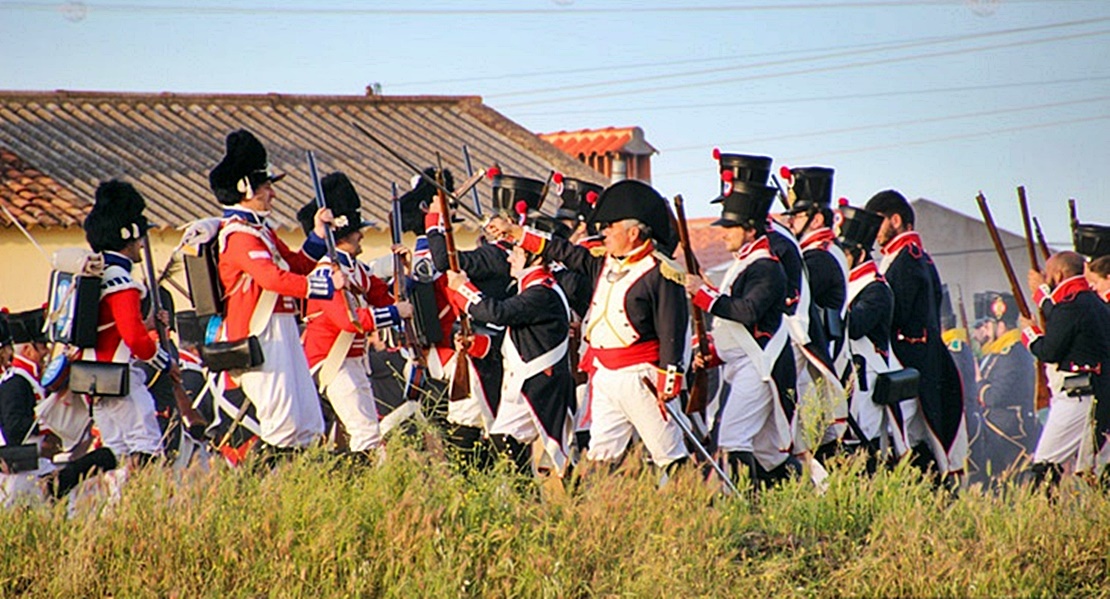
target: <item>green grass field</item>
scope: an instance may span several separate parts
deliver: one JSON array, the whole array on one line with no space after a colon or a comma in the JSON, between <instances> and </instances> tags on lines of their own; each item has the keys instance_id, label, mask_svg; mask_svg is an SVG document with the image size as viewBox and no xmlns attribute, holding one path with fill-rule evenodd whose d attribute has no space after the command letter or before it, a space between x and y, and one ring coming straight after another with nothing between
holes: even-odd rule
<instances>
[{"instance_id":1,"label":"green grass field","mask_svg":"<svg viewBox=\"0 0 1110 599\"><path fill-rule=\"evenodd\" d=\"M1110 596L1110 498L1075 481L1067 481L1055 502L1020 488L987 495L972 488L955 500L933 492L913 471L902 468L867 479L850 463L833 470L827 493L818 496L808 482L797 481L764 493L758 499L717 497L688 470L657 491L654 473L632 458L620 472L593 475L570 497L545 494L534 484L502 471L463 477L439 460L399 440L390 445L387 463L374 469L354 468L320 452L306 454L266 475L219 466L206 473L150 468L131 478L118 504L85 507L80 516L67 519L65 505L0 512L0 597L728 597L803 596Z\"/></svg>"}]
</instances>

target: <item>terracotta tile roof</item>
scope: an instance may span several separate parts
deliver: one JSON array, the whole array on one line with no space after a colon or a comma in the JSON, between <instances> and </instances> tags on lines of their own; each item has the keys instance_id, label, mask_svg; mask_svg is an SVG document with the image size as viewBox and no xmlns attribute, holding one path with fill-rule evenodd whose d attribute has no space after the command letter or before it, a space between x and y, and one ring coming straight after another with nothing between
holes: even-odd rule
<instances>
[{"instance_id":1,"label":"terracotta tile roof","mask_svg":"<svg viewBox=\"0 0 1110 599\"><path fill-rule=\"evenodd\" d=\"M8 211L26 227L40 226L55 227L80 226L91 205L89 201L82 199L51 177L32 167L10 150L0 147L0 201ZM0 221L7 227L12 226L5 215Z\"/></svg>"},{"instance_id":2,"label":"terracotta tile roof","mask_svg":"<svg viewBox=\"0 0 1110 599\"><path fill-rule=\"evenodd\" d=\"M571 156L596 154L625 153L638 155L658 153L656 149L644 140L642 128L637 127L610 127L601 129L587 129L540 134L541 138L551 143Z\"/></svg>"},{"instance_id":3,"label":"terracotta tile roof","mask_svg":"<svg viewBox=\"0 0 1110 599\"><path fill-rule=\"evenodd\" d=\"M498 161L506 173L544 179L553 168L573 177L605 184L605 178L471 96L357 96L159 94L100 92L36 92L0 91L0 144L53 181L59 190L54 196L31 190L23 204L60 207L62 215L71 213L56 197L78 206L91 201L96 187L103 180L120 177L134 183L147 200L149 217L156 226L173 226L218 213L219 207L208 186L207 173L222 158L226 133L241 127L251 130L266 145L273 170L290 175L279 184L273 220L280 226L296 227L295 211L312 197L304 150L315 149L321 174L341 169L354 181L369 217L386 226L391 181L406 190L412 174L349 125L354 119L394 143L398 152L419 166L433 165L437 149L458 181L466 178L460 146L468 144L475 169ZM31 211L41 226L58 226L64 219ZM484 206L489 207L490 187L487 183L478 184Z\"/></svg>"},{"instance_id":4,"label":"terracotta tile roof","mask_svg":"<svg viewBox=\"0 0 1110 599\"><path fill-rule=\"evenodd\" d=\"M732 259L731 254L725 247L723 233L724 229L719 227L711 227L710 223L716 220L716 217L688 219L687 223L690 235L692 249L703 270L708 270L727 263ZM680 263L684 263L681 249L676 252L676 257Z\"/></svg>"}]
</instances>

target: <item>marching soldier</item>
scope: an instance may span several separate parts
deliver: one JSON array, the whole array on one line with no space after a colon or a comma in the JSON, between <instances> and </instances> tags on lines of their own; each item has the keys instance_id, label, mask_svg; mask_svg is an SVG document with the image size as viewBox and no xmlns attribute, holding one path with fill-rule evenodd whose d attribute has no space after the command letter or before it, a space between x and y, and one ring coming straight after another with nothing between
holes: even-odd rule
<instances>
[{"instance_id":1,"label":"marching soldier","mask_svg":"<svg viewBox=\"0 0 1110 599\"><path fill-rule=\"evenodd\" d=\"M1032 354L1046 364L1056 366L1048 372L1052 396L1048 417L1035 450L1032 469L1038 481L1058 479L1065 463L1076 456L1076 472L1099 472L1110 460L1107 441L1110 401L1110 372L1105 363L1110 353L1110 314L1084 278L1084 257L1076 252L1065 251L1054 254L1046 263L1044 275L1032 269L1027 279L1034 292L1034 301L1045 314L1044 330L1027 318L1021 317L1022 341ZM1093 423L1091 401L1095 402Z\"/></svg>"},{"instance_id":2,"label":"marching soldier","mask_svg":"<svg viewBox=\"0 0 1110 599\"><path fill-rule=\"evenodd\" d=\"M1024 457L1032 455L1039 431L1033 411L1035 392L1035 366L1033 357L1021 343L1021 332L1017 327L1017 307L1012 295L991 292L986 296L987 310L985 329L985 343L981 346L982 360L979 368L978 403L982 409L982 428L980 432L980 442L974 449L973 459L984 476L978 477L984 481L1009 469Z\"/></svg>"},{"instance_id":3,"label":"marching soldier","mask_svg":"<svg viewBox=\"0 0 1110 599\"><path fill-rule=\"evenodd\" d=\"M894 309L894 295L872 258L872 250L883 221L881 216L858 207L842 206L840 210L843 218L838 239L851 269L848 276L846 303L846 324L848 356L837 363L838 370L845 371L844 381L854 374L849 411L849 432L851 443L865 450L869 455L868 469L873 472L888 438L893 438L894 455L902 455L907 449L905 438L894 411L874 398L875 384L879 374L900 370L901 364L891 350L891 321Z\"/></svg>"},{"instance_id":4,"label":"marching soldier","mask_svg":"<svg viewBox=\"0 0 1110 599\"><path fill-rule=\"evenodd\" d=\"M522 470L527 467L529 454L525 446L539 440L547 460L556 475L562 478L569 464L569 444L571 439L574 386L568 357L570 310L567 298L540 257L515 246L509 257L511 273L518 283L518 294L504 300L486 298L464 273L446 273L452 292L451 299L456 308L469 314L476 320L506 326L508 330L502 344L505 377L501 392L501 402L490 432L491 437L504 436L508 450Z\"/></svg>"},{"instance_id":5,"label":"marching soldier","mask_svg":"<svg viewBox=\"0 0 1110 599\"><path fill-rule=\"evenodd\" d=\"M582 360L591 374L591 437L588 460L614 462L622 456L634 432L638 433L655 464L664 469L689 457L680 427L668 418L664 404L680 394L684 369L683 358L687 340L688 313L682 269L656 248L674 243L666 201L653 188L636 180L625 180L608 187L599 197L593 219L604 236L604 251L587 249L546 233L513 226L512 235L525 250L559 262L594 281L594 293L583 329L588 348Z\"/></svg>"},{"instance_id":6,"label":"marching soldier","mask_svg":"<svg viewBox=\"0 0 1110 599\"><path fill-rule=\"evenodd\" d=\"M920 372L919 400L900 403L897 409L905 426L907 440L915 453L915 463L924 470L934 468L939 477L948 477L951 484L957 482L954 477L962 472L967 455L967 436L963 411L963 395L959 373L942 340L939 321L939 307L941 300L941 282L935 267L914 227L914 212L908 201L897 191L885 190L872 197L864 208L884 218L877 240L882 246L882 260L878 266L894 293L894 308L892 326L892 348L901 363Z\"/></svg>"},{"instance_id":7,"label":"marching soldier","mask_svg":"<svg viewBox=\"0 0 1110 599\"><path fill-rule=\"evenodd\" d=\"M686 289L697 307L716 317L713 328L715 356L696 356L698 367L723 365L722 383L715 401L713 430L715 445L726 454L734 478L745 468L754 487L780 480L801 470L791 454L794 401L791 392L795 384L795 365L783 319L786 308L786 274L778 260L772 255L767 234L767 217L776 189L752 183L734 182L722 201L722 215L713 225L725 228L725 246L736 257L717 291L696 274L686 275Z\"/></svg>"},{"instance_id":8,"label":"marching soldier","mask_svg":"<svg viewBox=\"0 0 1110 599\"><path fill-rule=\"evenodd\" d=\"M358 453L371 451L380 445L381 437L375 398L365 361L368 335L379 329L401 325L402 319L412 316L411 305L406 302L395 303L385 282L372 274L367 266L356 258L362 251L362 228L373 224L363 220L360 210L360 198L346 175L337 171L320 180L324 198L333 220L337 267L346 276L347 288L328 299L309 299L306 310L308 323L304 335L304 347L310 371L316 376L321 393L327 398L350 438L349 451ZM297 216L308 234L314 226L317 206L314 200L302 207Z\"/></svg>"},{"instance_id":9,"label":"marching soldier","mask_svg":"<svg viewBox=\"0 0 1110 599\"><path fill-rule=\"evenodd\" d=\"M272 184L285 176L271 174L264 147L249 131L239 130L228 135L226 155L209 175L210 186L224 208L219 234L219 275L227 296L224 338L233 341L258 336L265 362L239 376L239 386L256 408L261 430L260 439L272 448L287 449L309 446L323 433L324 423L318 395L300 342L296 318L297 298L329 299L347 283L342 271L324 263L318 264L306 251L294 252L277 236L266 220L277 196ZM314 233L305 244L318 244L313 253L320 256L326 216L322 211L315 216Z\"/></svg>"},{"instance_id":10,"label":"marching soldier","mask_svg":"<svg viewBox=\"0 0 1110 599\"><path fill-rule=\"evenodd\" d=\"M96 192L96 201L84 223L86 238L92 250L103 255L105 266L101 284L96 347L83 350L83 359L123 365L129 369L129 391L124 397L98 397L93 413L102 441L121 461L130 456L137 465L144 464L154 457L162 455L161 432L157 419L155 401L147 387L147 375L137 362L144 361L164 376L178 376L170 355L158 345L152 318L168 320L166 314L152 315L150 322L143 322L140 304L148 289L131 277L132 266L142 260L142 244L146 242L147 221L143 213L146 203L132 185L114 180L100 184Z\"/></svg>"}]
</instances>

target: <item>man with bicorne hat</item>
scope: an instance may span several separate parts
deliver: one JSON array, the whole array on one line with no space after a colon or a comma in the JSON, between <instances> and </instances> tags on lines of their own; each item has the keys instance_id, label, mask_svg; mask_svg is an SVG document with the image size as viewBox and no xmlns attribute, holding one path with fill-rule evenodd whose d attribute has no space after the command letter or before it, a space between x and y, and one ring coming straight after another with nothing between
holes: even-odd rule
<instances>
[{"instance_id":1,"label":"man with bicorne hat","mask_svg":"<svg viewBox=\"0 0 1110 599\"><path fill-rule=\"evenodd\" d=\"M349 449L352 453L366 452L379 447L381 439L376 402L365 361L368 335L379 329L401 325L402 319L412 316L411 306L407 302L395 303L385 282L372 274L369 267L357 259L362 250L363 228L372 224L361 217L359 196L345 174L336 171L320 180L326 206L331 211L338 268L346 275L347 287L328 299L309 299L306 310L308 323L304 335L304 346L310 370L315 374L321 393L325 395L350 438ZM297 215L307 235L314 226L317 205L314 200L301 208Z\"/></svg>"},{"instance_id":2,"label":"man with bicorne hat","mask_svg":"<svg viewBox=\"0 0 1110 599\"><path fill-rule=\"evenodd\" d=\"M258 336L264 358L263 365L241 373L238 384L256 408L263 442L272 448L287 449L309 446L323 432L324 423L317 392L300 341L296 318L297 298L328 299L347 283L342 271L323 261L319 265L309 254L320 255L328 212L321 211L315 215L313 233L305 243L318 246L309 253L292 251L266 222L277 196L272 185L284 176L271 174L265 148L252 133L241 129L228 134L225 156L209 175L210 186L224 209L218 237L219 257L219 275L227 297L223 339L240 340L252 336Z\"/></svg>"},{"instance_id":3,"label":"man with bicorne hat","mask_svg":"<svg viewBox=\"0 0 1110 599\"><path fill-rule=\"evenodd\" d=\"M685 287L697 307L714 316L712 356L696 356L696 366L722 366L721 383L717 396L710 405L713 442L726 455L734 478L744 469L754 485L774 483L800 471L799 463L791 456L794 409L795 365L788 332L784 323L788 282L782 263L772 254L767 228L767 218L777 190L759 182L733 179L723 186L719 201L722 205L722 216L712 224L724 228L725 246L735 257L717 290L696 274L687 274ZM720 158L723 166L727 161L727 155Z\"/></svg>"}]
</instances>

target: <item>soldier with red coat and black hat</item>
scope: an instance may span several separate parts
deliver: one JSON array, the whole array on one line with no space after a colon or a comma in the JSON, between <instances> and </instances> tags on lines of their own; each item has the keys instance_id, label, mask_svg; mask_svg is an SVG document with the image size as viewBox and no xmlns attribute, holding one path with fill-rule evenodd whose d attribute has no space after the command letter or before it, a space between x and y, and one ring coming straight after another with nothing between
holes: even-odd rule
<instances>
[{"instance_id":1,"label":"soldier with red coat and black hat","mask_svg":"<svg viewBox=\"0 0 1110 599\"><path fill-rule=\"evenodd\" d=\"M350 452L366 452L379 447L381 439L376 401L365 362L368 335L379 329L400 325L403 319L412 316L412 306L406 302L395 303L385 282L373 275L369 267L357 259L362 250L363 228L372 224L361 217L359 196L345 174L337 171L322 178L321 183L326 207L331 210L338 267L346 276L347 288L328 299L309 299L306 310L308 323L304 333L304 347L310 370L315 374L320 390L327 398L350 438L349 447ZM303 206L296 216L308 235L314 226L317 205L314 200ZM356 322L352 321L348 298L353 302Z\"/></svg>"},{"instance_id":2,"label":"soldier with red coat and black hat","mask_svg":"<svg viewBox=\"0 0 1110 599\"><path fill-rule=\"evenodd\" d=\"M733 181L726 188L722 203L722 215L712 226L724 227L725 246L735 257L717 290L696 274L686 274L686 289L697 307L714 316L712 356L697 356L695 366L722 366L721 385L717 396L710 405L714 443L727 457L734 477L739 477L741 468L746 469L753 485L758 486L780 480L800 471L800 465L792 456L792 423L795 405L795 364L784 320L786 309L787 277L782 265L772 253L767 235L767 218L777 190L758 183Z\"/></svg>"},{"instance_id":3,"label":"soldier with red coat and black hat","mask_svg":"<svg viewBox=\"0 0 1110 599\"><path fill-rule=\"evenodd\" d=\"M627 179L607 188L598 200L593 221L604 237L604 248L587 249L533 228L513 227L513 236L525 250L559 262L571 270L583 273L593 282L594 292L583 329L588 348L582 358L583 369L590 373L592 425L588 460L613 462L621 457L635 431L640 435L653 461L664 469L689 457L679 426L669 419L664 405L678 396L682 388L688 325L688 309L683 287L683 270L668 257L675 244L666 200L647 184Z\"/></svg>"},{"instance_id":4,"label":"soldier with red coat and black hat","mask_svg":"<svg viewBox=\"0 0 1110 599\"><path fill-rule=\"evenodd\" d=\"M914 227L914 212L908 201L896 190L878 192L864 207L884 218L877 240L882 246L882 258L878 266L893 291L895 300L892 327L892 348L901 363L920 372L919 400L901 402L896 409L912 449L915 463L924 470L932 469L950 483L956 482L955 477L963 472L968 452L968 442L963 409L963 394L959 372L943 341L939 319L942 286L937 270Z\"/></svg>"},{"instance_id":5,"label":"soldier with red coat and black hat","mask_svg":"<svg viewBox=\"0 0 1110 599\"><path fill-rule=\"evenodd\" d=\"M219 275L227 296L223 338L234 341L257 335L265 358L262 365L239 376L239 386L257 409L262 441L273 448L289 449L308 446L322 434L324 425L320 402L300 341L296 317L297 298L328 299L347 282L342 271L326 263L318 263L310 255L321 255L329 210L315 214L313 233L306 242L306 246L316 244L312 251L293 252L266 222L277 196L272 184L284 177L270 172L265 148L250 131L238 130L228 135L225 156L209 175L210 186L224 209L219 231Z\"/></svg>"},{"instance_id":6,"label":"soldier with red coat and black hat","mask_svg":"<svg viewBox=\"0 0 1110 599\"><path fill-rule=\"evenodd\" d=\"M140 302L147 292L146 287L132 278L131 273L134 264L142 261L142 249L149 225L143 213L145 202L133 185L116 180L101 183L96 192L96 203L84 222L85 237L93 251L104 255L105 269L101 281L97 340L95 348L83 349L83 360L129 364L129 393L124 397L102 397L92 411L104 445L112 450L121 461L128 456L134 456L137 462L144 463L154 456L162 455L161 432L157 419L155 401L146 385L147 376L137 361L145 361L156 371L166 372L176 368L170 355L158 345L153 323L144 322ZM168 320L166 313L153 316Z\"/></svg>"}]
</instances>

